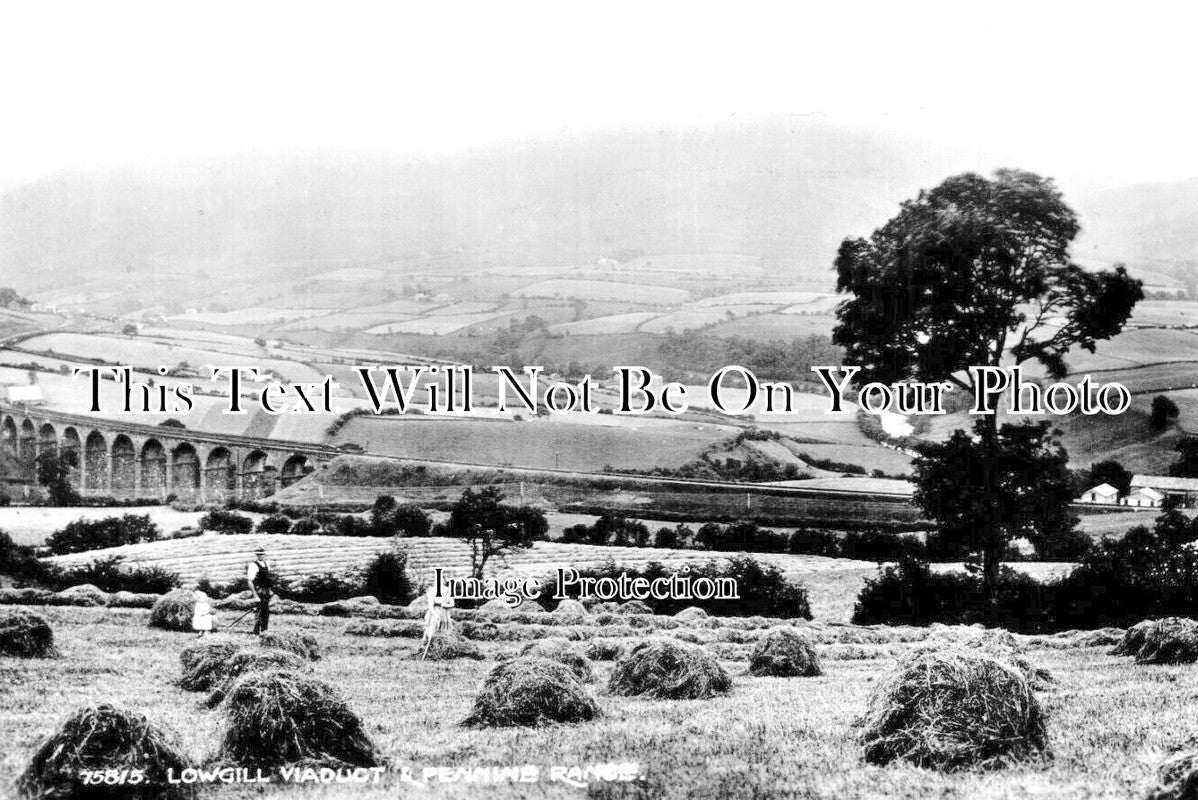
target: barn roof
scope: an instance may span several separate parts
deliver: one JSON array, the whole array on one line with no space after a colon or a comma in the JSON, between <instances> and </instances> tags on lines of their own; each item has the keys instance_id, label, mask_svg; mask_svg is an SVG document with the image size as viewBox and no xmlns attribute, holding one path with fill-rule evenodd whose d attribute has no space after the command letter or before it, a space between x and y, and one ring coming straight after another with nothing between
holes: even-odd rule
<instances>
[{"instance_id":1,"label":"barn roof","mask_svg":"<svg viewBox=\"0 0 1198 800\"><path fill-rule=\"evenodd\" d=\"M1198 479L1167 476L1141 475L1134 475L1130 484L1132 488L1152 488L1158 491L1177 491L1198 492Z\"/></svg>"}]
</instances>

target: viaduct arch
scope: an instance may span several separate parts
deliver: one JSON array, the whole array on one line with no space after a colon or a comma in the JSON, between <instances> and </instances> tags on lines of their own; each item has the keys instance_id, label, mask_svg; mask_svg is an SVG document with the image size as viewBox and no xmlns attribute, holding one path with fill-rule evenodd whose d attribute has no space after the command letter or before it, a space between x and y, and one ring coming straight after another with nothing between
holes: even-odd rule
<instances>
[{"instance_id":1,"label":"viaduct arch","mask_svg":"<svg viewBox=\"0 0 1198 800\"><path fill-rule=\"evenodd\" d=\"M339 453L335 448L308 443L208 433L181 428L148 425L0 403L0 451L17 469L19 481L35 483L37 458L45 453L59 453L70 468L70 481L82 495L164 499L172 495L184 501L217 502L229 499L259 499L299 480Z\"/></svg>"}]
</instances>

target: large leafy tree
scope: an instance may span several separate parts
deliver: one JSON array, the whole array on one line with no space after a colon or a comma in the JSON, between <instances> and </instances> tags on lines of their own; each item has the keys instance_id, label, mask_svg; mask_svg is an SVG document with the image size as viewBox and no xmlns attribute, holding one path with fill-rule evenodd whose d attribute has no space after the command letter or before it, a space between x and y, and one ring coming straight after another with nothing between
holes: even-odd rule
<instances>
[{"instance_id":1,"label":"large leafy tree","mask_svg":"<svg viewBox=\"0 0 1198 800\"><path fill-rule=\"evenodd\" d=\"M1025 171L998 170L992 179L972 173L958 175L904 203L897 215L868 238L845 239L836 258L839 291L850 295L840 306L833 341L846 349L845 363L862 366L862 377L886 382L947 380L971 390L969 366L998 366L1037 362L1055 379L1066 375L1065 355L1075 346L1093 352L1097 342L1118 334L1143 292L1140 282L1131 278L1122 266L1106 271L1086 271L1070 259L1069 247L1079 230L1078 220L1051 180ZM1002 546L1024 523L1004 517L1012 511L1013 483L1004 476L997 415L987 415L978 424L969 502L955 507L931 505L927 508L945 532L955 531L981 549L990 598L994 598Z\"/></svg>"}]
</instances>

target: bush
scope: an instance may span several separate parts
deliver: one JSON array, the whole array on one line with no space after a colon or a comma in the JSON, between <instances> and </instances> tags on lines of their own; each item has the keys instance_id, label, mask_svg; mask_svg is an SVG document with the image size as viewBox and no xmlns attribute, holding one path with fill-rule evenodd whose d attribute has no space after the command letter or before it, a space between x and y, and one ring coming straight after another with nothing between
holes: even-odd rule
<instances>
[{"instance_id":1,"label":"bush","mask_svg":"<svg viewBox=\"0 0 1198 800\"><path fill-rule=\"evenodd\" d=\"M898 561L904 558L926 559L926 546L921 540L914 536L873 531L849 532L841 539L839 555L844 558L880 562Z\"/></svg>"},{"instance_id":2,"label":"bush","mask_svg":"<svg viewBox=\"0 0 1198 800\"><path fill-rule=\"evenodd\" d=\"M51 535L46 544L47 548L56 555L80 552L156 540L161 535L158 526L152 522L148 515L133 515L127 514L120 517L110 517L99 520L76 520Z\"/></svg>"},{"instance_id":3,"label":"bush","mask_svg":"<svg viewBox=\"0 0 1198 800\"><path fill-rule=\"evenodd\" d=\"M48 575L48 570L36 556L34 547L16 544L6 532L0 530L0 575L5 575L21 584L30 583L41 583L45 581Z\"/></svg>"},{"instance_id":4,"label":"bush","mask_svg":"<svg viewBox=\"0 0 1198 800\"><path fill-rule=\"evenodd\" d=\"M406 572L407 556L403 551L392 550L378 554L364 570L362 582L363 593L372 595L384 603L395 605L406 605L416 596Z\"/></svg>"},{"instance_id":5,"label":"bush","mask_svg":"<svg viewBox=\"0 0 1198 800\"><path fill-rule=\"evenodd\" d=\"M58 589L84 584L91 584L108 593L124 591L139 594L163 594L180 586L180 580L177 574L160 567L123 567L123 557L116 555L95 560L87 564L67 568L49 567L44 580L45 585Z\"/></svg>"},{"instance_id":6,"label":"bush","mask_svg":"<svg viewBox=\"0 0 1198 800\"><path fill-rule=\"evenodd\" d=\"M204 530L209 530L229 534L249 534L254 528L253 519L237 512L220 509L212 509L199 520L199 527Z\"/></svg>"},{"instance_id":7,"label":"bush","mask_svg":"<svg viewBox=\"0 0 1198 800\"><path fill-rule=\"evenodd\" d=\"M293 524L289 518L281 514L274 514L265 517L259 522L256 529L258 533L275 534L286 534L290 532Z\"/></svg>"},{"instance_id":8,"label":"bush","mask_svg":"<svg viewBox=\"0 0 1198 800\"><path fill-rule=\"evenodd\" d=\"M290 532L293 535L315 535L321 533L322 529L321 524L315 519L309 516L297 520L292 524Z\"/></svg>"},{"instance_id":9,"label":"bush","mask_svg":"<svg viewBox=\"0 0 1198 800\"><path fill-rule=\"evenodd\" d=\"M326 572L307 576L297 581L291 582L280 579L276 580L276 591L279 596L300 602L327 603L357 596L364 594L364 582L360 574L352 572Z\"/></svg>"},{"instance_id":10,"label":"bush","mask_svg":"<svg viewBox=\"0 0 1198 800\"><path fill-rule=\"evenodd\" d=\"M830 531L806 529L800 529L792 533L787 544L787 552L794 554L815 555L834 557L840 556L840 539L838 535Z\"/></svg>"}]
</instances>

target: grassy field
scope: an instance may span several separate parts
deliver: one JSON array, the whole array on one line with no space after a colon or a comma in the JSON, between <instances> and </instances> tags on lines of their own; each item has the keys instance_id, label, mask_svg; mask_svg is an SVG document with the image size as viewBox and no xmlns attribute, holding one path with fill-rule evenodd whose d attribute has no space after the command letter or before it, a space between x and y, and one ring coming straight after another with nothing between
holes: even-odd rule
<instances>
[{"instance_id":1,"label":"grassy field","mask_svg":"<svg viewBox=\"0 0 1198 800\"><path fill-rule=\"evenodd\" d=\"M0 530L7 532L17 544L40 545L53 533L73 521L81 519L99 519L127 514L148 515L154 523L158 525L164 535L168 535L188 526L194 526L203 513L178 511L168 506L152 506L119 508L97 507L50 507L9 506L0 508Z\"/></svg>"},{"instance_id":2,"label":"grassy field","mask_svg":"<svg viewBox=\"0 0 1198 800\"><path fill-rule=\"evenodd\" d=\"M277 617L272 628L311 633L327 652L313 673L342 691L395 771L408 766L419 776L424 768L534 764L540 768L636 761L641 777L634 784L592 784L588 792L558 783L426 786L431 797L762 798L1001 798L1139 798L1151 782L1156 764L1171 750L1189 744L1197 732L1198 671L1191 666L1140 666L1069 639L1025 640L1031 661L1053 674L1054 682L1037 693L1048 714L1051 758L985 772L944 773L901 766L875 767L864 764L852 729L878 679L927 632L911 629L866 629L805 625L823 659L824 675L814 678L764 678L745 675L747 645L708 643L734 677L732 692L712 700L658 701L613 697L602 690L610 665L597 663L598 681L592 686L603 714L593 722L564 726L470 729L460 725L484 676L501 656L517 651L523 642L481 642L485 661L419 662L414 640L344 635L351 621L308 617ZM223 712L202 707L202 697L177 688L178 654L192 636L147 629L145 610L44 608L62 653L56 661L1 659L0 737L7 743L0 761L0 796L13 796L14 781L40 739L76 707L104 701L137 710L178 734L185 752L198 760L213 756L223 727ZM348 796L344 787L301 787L273 784L257 797L328 798ZM422 790L400 784L394 774L382 786L355 788L354 797L383 799ZM247 797L245 787L212 787L203 797ZM738 631L726 640L752 641L755 631Z\"/></svg>"},{"instance_id":3,"label":"grassy field","mask_svg":"<svg viewBox=\"0 0 1198 800\"><path fill-rule=\"evenodd\" d=\"M488 464L601 471L605 465L621 468L647 469L656 466L675 466L697 458L706 447L726 436L723 426L655 425L644 431L624 425L602 426L541 419L516 422L394 417L390 418L361 417L350 420L331 443L356 442L372 453L447 461L458 460Z\"/></svg>"}]
</instances>

